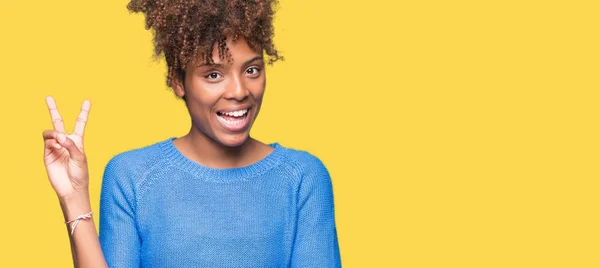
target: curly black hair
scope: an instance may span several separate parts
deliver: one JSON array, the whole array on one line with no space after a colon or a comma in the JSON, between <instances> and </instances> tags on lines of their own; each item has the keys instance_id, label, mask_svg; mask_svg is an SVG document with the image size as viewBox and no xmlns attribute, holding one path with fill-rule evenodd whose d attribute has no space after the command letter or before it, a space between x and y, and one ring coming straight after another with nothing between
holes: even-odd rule
<instances>
[{"instance_id":1,"label":"curly black hair","mask_svg":"<svg viewBox=\"0 0 600 268\"><path fill-rule=\"evenodd\" d=\"M200 61L204 63L214 63L212 57L213 45L217 44L220 59L231 60L231 56L225 42L228 35L232 36L235 43L240 36L245 38L251 48L257 51L262 51L268 55L268 64L284 59L278 53L273 43L273 23L274 9L278 4L278 0L131 0L126 7L131 12L141 12L145 14L146 21L145 28L154 30L154 56L159 59L164 52L168 70L166 85L173 88L173 80L176 74L181 81L185 76L185 67L189 63Z\"/></svg>"}]
</instances>

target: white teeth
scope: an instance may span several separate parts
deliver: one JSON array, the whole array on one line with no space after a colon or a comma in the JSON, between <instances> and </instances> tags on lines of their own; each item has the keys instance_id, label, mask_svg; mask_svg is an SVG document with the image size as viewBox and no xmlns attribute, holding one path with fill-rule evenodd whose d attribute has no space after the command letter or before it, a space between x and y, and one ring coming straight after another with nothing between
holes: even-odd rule
<instances>
[{"instance_id":1,"label":"white teeth","mask_svg":"<svg viewBox=\"0 0 600 268\"><path fill-rule=\"evenodd\" d=\"M244 109L242 110L230 112L224 112L223 114L230 116L239 117L245 115L247 113L248 109Z\"/></svg>"},{"instance_id":2,"label":"white teeth","mask_svg":"<svg viewBox=\"0 0 600 268\"><path fill-rule=\"evenodd\" d=\"M225 118L221 116L217 116L217 120L222 124L226 126L232 127L239 126L245 124L248 120L248 118L230 119L225 119Z\"/></svg>"}]
</instances>

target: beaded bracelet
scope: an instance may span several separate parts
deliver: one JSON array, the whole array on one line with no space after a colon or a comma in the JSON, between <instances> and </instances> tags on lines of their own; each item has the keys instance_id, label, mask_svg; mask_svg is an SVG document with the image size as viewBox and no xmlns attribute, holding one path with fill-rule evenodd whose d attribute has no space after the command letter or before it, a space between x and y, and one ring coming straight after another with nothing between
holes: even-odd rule
<instances>
[{"instance_id":1,"label":"beaded bracelet","mask_svg":"<svg viewBox=\"0 0 600 268\"><path fill-rule=\"evenodd\" d=\"M72 223L71 228L71 233L69 234L73 235L73 233L76 227L80 220L84 220L91 219L91 216L92 212L90 212L87 214L81 215L76 218L76 219L69 221L65 222L65 224L67 224Z\"/></svg>"}]
</instances>

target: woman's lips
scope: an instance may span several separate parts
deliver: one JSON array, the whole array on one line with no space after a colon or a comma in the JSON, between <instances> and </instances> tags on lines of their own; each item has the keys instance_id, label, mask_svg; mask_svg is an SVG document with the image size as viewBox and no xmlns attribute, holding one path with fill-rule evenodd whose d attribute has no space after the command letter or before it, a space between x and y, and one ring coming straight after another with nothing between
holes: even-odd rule
<instances>
[{"instance_id":1,"label":"woman's lips","mask_svg":"<svg viewBox=\"0 0 600 268\"><path fill-rule=\"evenodd\" d=\"M249 121L249 116L250 110L249 110L242 116L237 117L235 116L231 116L220 113L215 113L217 120L223 129L233 132L238 132L244 130L247 125L248 125Z\"/></svg>"}]
</instances>

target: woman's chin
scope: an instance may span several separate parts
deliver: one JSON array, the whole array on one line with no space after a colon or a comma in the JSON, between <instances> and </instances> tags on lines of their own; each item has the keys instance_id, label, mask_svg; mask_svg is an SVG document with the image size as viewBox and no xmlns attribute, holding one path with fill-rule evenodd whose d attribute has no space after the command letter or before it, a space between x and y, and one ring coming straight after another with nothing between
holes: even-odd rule
<instances>
[{"instance_id":1,"label":"woman's chin","mask_svg":"<svg viewBox=\"0 0 600 268\"><path fill-rule=\"evenodd\" d=\"M241 134L231 135L226 135L223 138L219 139L221 143L225 146L230 147L237 147L242 145L248 140L249 136L247 133L239 133Z\"/></svg>"}]
</instances>

